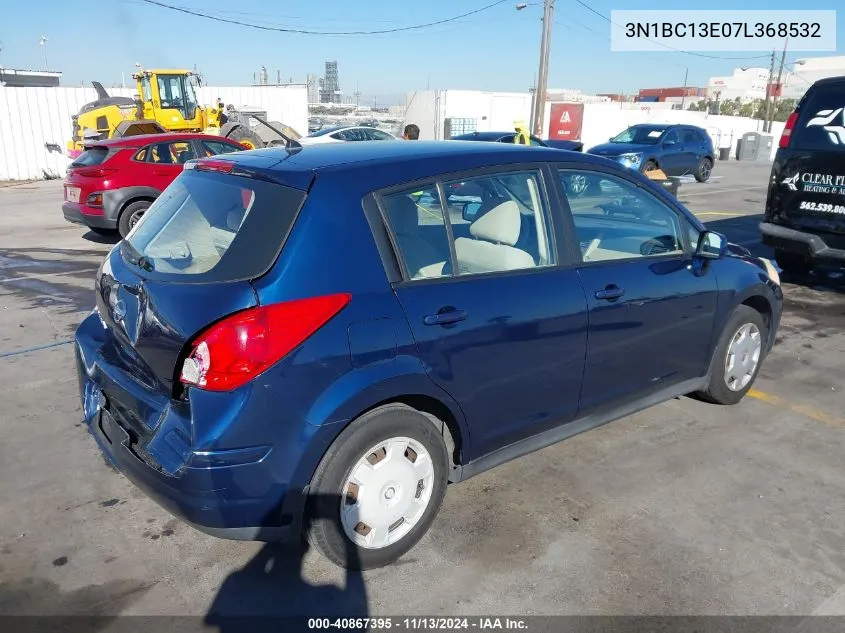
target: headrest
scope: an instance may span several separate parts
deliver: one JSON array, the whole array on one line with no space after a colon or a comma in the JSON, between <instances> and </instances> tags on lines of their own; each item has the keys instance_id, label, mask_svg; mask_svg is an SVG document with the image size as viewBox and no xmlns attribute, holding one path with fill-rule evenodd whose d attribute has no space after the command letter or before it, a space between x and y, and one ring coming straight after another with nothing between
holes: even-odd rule
<instances>
[{"instance_id":1,"label":"headrest","mask_svg":"<svg viewBox=\"0 0 845 633\"><path fill-rule=\"evenodd\" d=\"M469 228L470 234L474 237L488 241L513 246L517 243L521 229L521 220L519 208L514 201L504 201L474 221Z\"/></svg>"},{"instance_id":2,"label":"headrest","mask_svg":"<svg viewBox=\"0 0 845 633\"><path fill-rule=\"evenodd\" d=\"M417 206L411 198L403 195L398 197L388 198L386 201L386 209L390 223L395 233L402 234L416 233L418 231L419 219L418 210Z\"/></svg>"}]
</instances>

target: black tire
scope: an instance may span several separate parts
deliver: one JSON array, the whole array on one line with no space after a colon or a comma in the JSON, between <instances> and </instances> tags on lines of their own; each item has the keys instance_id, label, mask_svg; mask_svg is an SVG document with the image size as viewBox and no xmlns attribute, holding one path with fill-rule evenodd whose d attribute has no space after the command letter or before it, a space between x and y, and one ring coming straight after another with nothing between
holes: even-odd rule
<instances>
[{"instance_id":1,"label":"black tire","mask_svg":"<svg viewBox=\"0 0 845 633\"><path fill-rule=\"evenodd\" d=\"M763 316L756 310L748 306L740 305L728 321L717 344L711 363L710 379L707 388L695 395L711 403L725 405L734 405L741 401L754 384L764 359L763 351L767 342L768 333ZM760 334L761 348L759 359L750 379L743 389L735 390L728 387L726 380L726 368L728 348L732 340L742 327L748 324L755 325Z\"/></svg>"},{"instance_id":2,"label":"black tire","mask_svg":"<svg viewBox=\"0 0 845 633\"><path fill-rule=\"evenodd\" d=\"M657 169L658 167L657 163L653 160L647 160L643 165L641 170L643 174L644 173Z\"/></svg>"},{"instance_id":3,"label":"black tire","mask_svg":"<svg viewBox=\"0 0 845 633\"><path fill-rule=\"evenodd\" d=\"M446 490L449 462L446 446L437 426L421 412L402 404L389 404L372 410L351 423L331 445L321 461L312 479L303 527L308 542L334 564L349 569L370 569L384 566L397 560L415 546L432 524L439 510ZM346 493L345 486L355 465L370 448L393 437L405 437L420 443L430 455L433 473L431 497L417 523L399 541L379 549L358 546L345 533L340 515L341 501Z\"/></svg>"},{"instance_id":4,"label":"black tire","mask_svg":"<svg viewBox=\"0 0 845 633\"><path fill-rule=\"evenodd\" d=\"M811 263L805 258L799 254L781 250L775 250L775 261L782 270L788 274L801 275L808 274L812 267Z\"/></svg>"},{"instance_id":5,"label":"black tire","mask_svg":"<svg viewBox=\"0 0 845 633\"><path fill-rule=\"evenodd\" d=\"M705 157L700 160L697 166L694 176L697 182L704 182L708 181L712 173L713 163L711 159Z\"/></svg>"},{"instance_id":6,"label":"black tire","mask_svg":"<svg viewBox=\"0 0 845 633\"><path fill-rule=\"evenodd\" d=\"M120 214L118 221L118 231L122 239L125 238L140 217L151 206L152 202L147 200L141 200L132 202L124 207Z\"/></svg>"},{"instance_id":7,"label":"black tire","mask_svg":"<svg viewBox=\"0 0 845 633\"><path fill-rule=\"evenodd\" d=\"M265 147L265 143L257 133L242 125L238 125L232 129L227 133L226 137L234 141L246 146L246 149L257 149Z\"/></svg>"}]
</instances>

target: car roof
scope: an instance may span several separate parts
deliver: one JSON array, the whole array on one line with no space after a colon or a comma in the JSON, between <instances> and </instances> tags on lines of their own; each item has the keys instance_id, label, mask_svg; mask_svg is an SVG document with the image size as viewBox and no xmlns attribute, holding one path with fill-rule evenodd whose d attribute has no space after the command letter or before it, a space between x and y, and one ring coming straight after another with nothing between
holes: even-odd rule
<instances>
[{"instance_id":1,"label":"car roof","mask_svg":"<svg viewBox=\"0 0 845 633\"><path fill-rule=\"evenodd\" d=\"M246 169L265 173L272 178L298 188L308 188L314 177L330 173L339 174L343 172L355 175L348 179L349 186L361 191L369 191L415 180L432 178L436 175L502 165L538 162L578 162L586 164L605 165L613 162L603 157L573 152L564 154L561 150L536 146L532 147L505 143L481 143L474 141L453 140L448 142L438 141L367 142L307 145L293 150L282 148L267 148L216 156L215 160L234 162Z\"/></svg>"},{"instance_id":2,"label":"car roof","mask_svg":"<svg viewBox=\"0 0 845 633\"><path fill-rule=\"evenodd\" d=\"M140 147L150 143L197 139L206 140L213 140L236 143L230 139L216 135L203 134L197 133L177 133L172 132L165 133L138 135L107 139L99 141L89 141L84 144L88 147L100 146L107 147Z\"/></svg>"}]
</instances>

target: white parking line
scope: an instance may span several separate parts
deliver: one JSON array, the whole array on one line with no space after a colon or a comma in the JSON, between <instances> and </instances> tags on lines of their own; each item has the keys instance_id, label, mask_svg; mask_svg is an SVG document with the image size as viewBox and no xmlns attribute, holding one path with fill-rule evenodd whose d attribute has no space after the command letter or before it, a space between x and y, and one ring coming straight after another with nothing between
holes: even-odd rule
<instances>
[{"instance_id":1,"label":"white parking line","mask_svg":"<svg viewBox=\"0 0 845 633\"><path fill-rule=\"evenodd\" d=\"M80 273L96 272L99 268L90 268L86 269L82 269L69 271L31 275L0 279L0 284L14 282L37 279L42 279L48 277L70 275Z\"/></svg>"},{"instance_id":2,"label":"white parking line","mask_svg":"<svg viewBox=\"0 0 845 633\"><path fill-rule=\"evenodd\" d=\"M823 602L814 610L812 615L817 616L838 616L845 615L845 584L839 590Z\"/></svg>"},{"instance_id":3,"label":"white parking line","mask_svg":"<svg viewBox=\"0 0 845 633\"><path fill-rule=\"evenodd\" d=\"M679 199L682 198L694 196L709 195L717 193L742 191L758 189L762 190L766 190L766 184L749 186L720 189L704 189L700 191L694 191L690 193L679 192Z\"/></svg>"}]
</instances>

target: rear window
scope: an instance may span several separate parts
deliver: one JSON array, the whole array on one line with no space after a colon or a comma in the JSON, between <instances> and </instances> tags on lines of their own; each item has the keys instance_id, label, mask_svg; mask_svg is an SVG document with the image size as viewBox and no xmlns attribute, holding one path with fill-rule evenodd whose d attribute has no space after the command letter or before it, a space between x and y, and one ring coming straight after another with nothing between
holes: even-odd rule
<instances>
[{"instance_id":1,"label":"rear window","mask_svg":"<svg viewBox=\"0 0 845 633\"><path fill-rule=\"evenodd\" d=\"M99 165L106 161L116 151L103 147L85 149L71 164L71 167L82 167Z\"/></svg>"},{"instance_id":2,"label":"rear window","mask_svg":"<svg viewBox=\"0 0 845 633\"><path fill-rule=\"evenodd\" d=\"M306 195L303 191L251 178L194 171L186 171L181 174L156 200L121 244L124 260L139 267L139 274L148 279L203 283L252 279L265 273L274 263Z\"/></svg>"},{"instance_id":3,"label":"rear window","mask_svg":"<svg viewBox=\"0 0 845 633\"><path fill-rule=\"evenodd\" d=\"M845 100L842 95L845 90L845 82L838 84L828 84L816 89L810 89L803 102L800 106L801 112L798 123L793 132L793 146L802 149L838 151L845 152Z\"/></svg>"}]
</instances>

